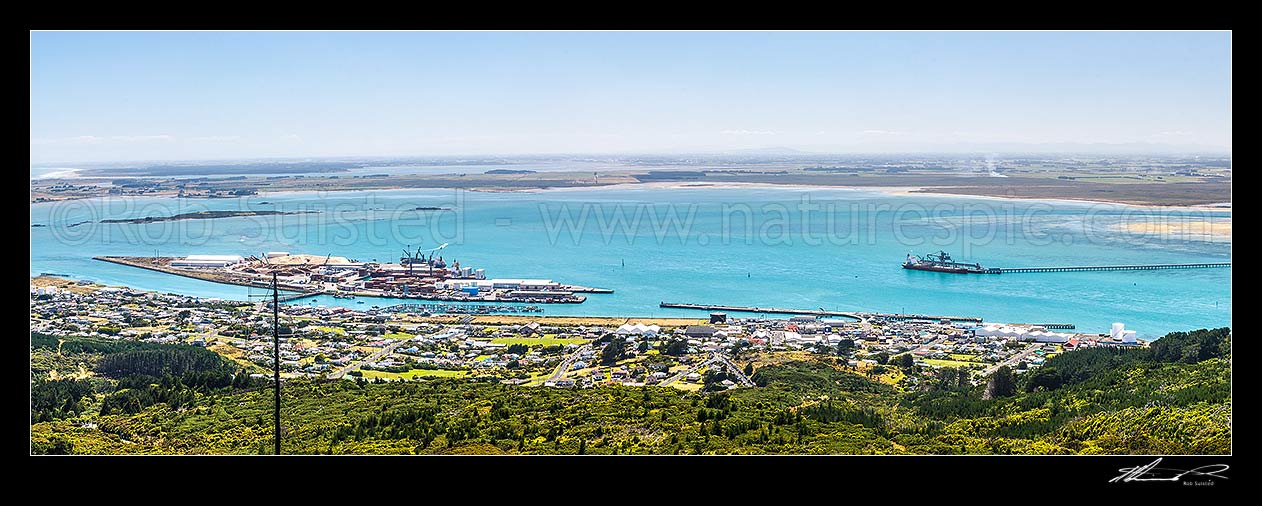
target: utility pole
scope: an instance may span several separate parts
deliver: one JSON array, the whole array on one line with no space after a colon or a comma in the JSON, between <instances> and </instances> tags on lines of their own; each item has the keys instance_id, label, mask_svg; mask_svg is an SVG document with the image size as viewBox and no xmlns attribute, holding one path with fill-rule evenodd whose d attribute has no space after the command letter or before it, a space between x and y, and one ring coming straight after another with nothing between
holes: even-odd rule
<instances>
[{"instance_id":1,"label":"utility pole","mask_svg":"<svg viewBox=\"0 0 1262 506\"><path fill-rule=\"evenodd\" d=\"M278 276L277 272L273 271L273 323L274 345L274 362L273 366L275 387L274 394L274 454L281 455L281 423L280 419L281 399L280 366L279 339L278 314L279 303L278 302Z\"/></svg>"}]
</instances>

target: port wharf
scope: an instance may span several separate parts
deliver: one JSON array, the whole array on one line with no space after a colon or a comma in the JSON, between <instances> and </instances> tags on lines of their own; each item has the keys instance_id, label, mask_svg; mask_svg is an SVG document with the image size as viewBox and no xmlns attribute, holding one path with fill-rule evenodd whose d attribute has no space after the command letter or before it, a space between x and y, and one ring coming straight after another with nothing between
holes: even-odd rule
<instances>
[{"instance_id":1,"label":"port wharf","mask_svg":"<svg viewBox=\"0 0 1262 506\"><path fill-rule=\"evenodd\" d=\"M324 265L332 255L324 258L324 263L304 258L302 263L279 264L289 253L277 253L267 257L199 258L107 256L93 257L97 260L218 283L270 289L272 284L266 273L274 269L283 273L277 288L290 293L282 294L280 298L284 302L322 295L330 295L341 298L366 297L395 298L451 302L533 303L583 303L587 298L579 293L613 293L613 290L558 283L547 280L490 280L460 278L459 274L474 275L474 270L469 268L460 269L458 262L453 270L425 264L415 270L417 276L412 276L413 267L394 265L382 282L372 276L380 264L351 263L342 258L341 264ZM526 282L538 285L527 287ZM495 282L495 286L482 287Z\"/></svg>"},{"instance_id":2,"label":"port wharf","mask_svg":"<svg viewBox=\"0 0 1262 506\"><path fill-rule=\"evenodd\" d=\"M545 310L540 307L532 305L482 304L396 304L381 309L386 312L416 314L488 314L511 313L541 313Z\"/></svg>"}]
</instances>

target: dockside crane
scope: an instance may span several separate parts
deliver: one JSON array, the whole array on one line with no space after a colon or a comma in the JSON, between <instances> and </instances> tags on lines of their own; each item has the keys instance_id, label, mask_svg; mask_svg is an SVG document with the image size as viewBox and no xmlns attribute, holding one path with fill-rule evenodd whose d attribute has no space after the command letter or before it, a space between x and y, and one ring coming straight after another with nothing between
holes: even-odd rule
<instances>
[{"instance_id":1,"label":"dockside crane","mask_svg":"<svg viewBox=\"0 0 1262 506\"><path fill-rule=\"evenodd\" d=\"M417 260L416 254L410 253L408 247L403 250L404 255L401 259L401 261L406 263L408 268L408 276L411 277L413 276L413 264L415 264Z\"/></svg>"}]
</instances>

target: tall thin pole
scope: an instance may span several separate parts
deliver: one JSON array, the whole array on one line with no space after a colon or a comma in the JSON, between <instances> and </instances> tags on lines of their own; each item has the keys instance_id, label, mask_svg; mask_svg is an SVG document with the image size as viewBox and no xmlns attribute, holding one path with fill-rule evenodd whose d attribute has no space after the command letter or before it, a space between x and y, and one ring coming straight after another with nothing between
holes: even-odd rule
<instances>
[{"instance_id":1,"label":"tall thin pole","mask_svg":"<svg viewBox=\"0 0 1262 506\"><path fill-rule=\"evenodd\" d=\"M279 340L278 321L278 275L274 270L273 275L273 323L274 345L274 380L275 384L274 395L274 454L281 455L281 424L280 419L281 399L280 366Z\"/></svg>"}]
</instances>

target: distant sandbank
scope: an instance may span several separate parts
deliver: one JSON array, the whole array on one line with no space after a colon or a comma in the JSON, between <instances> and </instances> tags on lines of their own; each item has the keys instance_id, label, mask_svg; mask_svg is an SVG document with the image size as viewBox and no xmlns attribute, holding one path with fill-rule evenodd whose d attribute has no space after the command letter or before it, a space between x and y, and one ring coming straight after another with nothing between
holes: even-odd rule
<instances>
[{"instance_id":1,"label":"distant sandbank","mask_svg":"<svg viewBox=\"0 0 1262 506\"><path fill-rule=\"evenodd\" d=\"M630 183L585 187L563 187L526 190L516 190L520 192L552 192L641 189L693 189L704 188L727 189L786 189L797 190L830 189L850 190L902 196L932 196L975 199L1080 204L1098 204L1165 211L1206 212L1220 212L1231 213L1230 202L1225 206L1197 205L1191 206L1140 204L1103 200L1096 200L1073 198L1056 198L1001 196L955 193L948 192L946 188L909 186L851 186L783 184L730 182L717 183L658 182L647 182L643 183Z\"/></svg>"},{"instance_id":2,"label":"distant sandbank","mask_svg":"<svg viewBox=\"0 0 1262 506\"><path fill-rule=\"evenodd\" d=\"M1167 220L1132 222L1119 224L1119 228L1128 232L1145 235L1153 235L1165 237L1183 238L1206 237L1218 240L1230 241L1231 237L1232 225L1230 218L1224 218L1219 221L1189 220Z\"/></svg>"}]
</instances>

